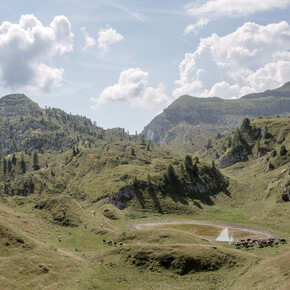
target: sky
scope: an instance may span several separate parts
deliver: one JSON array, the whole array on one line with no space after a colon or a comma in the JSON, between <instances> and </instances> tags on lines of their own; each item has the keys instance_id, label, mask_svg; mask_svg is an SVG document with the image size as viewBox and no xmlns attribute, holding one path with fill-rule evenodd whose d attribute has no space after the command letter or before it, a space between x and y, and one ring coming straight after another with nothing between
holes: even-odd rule
<instances>
[{"instance_id":1,"label":"sky","mask_svg":"<svg viewBox=\"0 0 290 290\"><path fill-rule=\"evenodd\" d=\"M0 0L0 97L13 93L23 93L41 106L60 108L69 113L87 116L103 128L122 127L131 133L140 132L150 121L177 98L186 94L198 97L211 97L215 96L228 99L238 98L246 94L276 88L290 80L290 0L200 0L196 1L172 0L48 0L38 1Z\"/></svg>"}]
</instances>

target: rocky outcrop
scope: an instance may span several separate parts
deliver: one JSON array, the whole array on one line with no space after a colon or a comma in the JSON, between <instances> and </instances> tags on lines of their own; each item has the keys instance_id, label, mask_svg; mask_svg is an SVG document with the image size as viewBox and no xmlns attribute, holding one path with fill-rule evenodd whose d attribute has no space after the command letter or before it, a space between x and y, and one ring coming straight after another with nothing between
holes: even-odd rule
<instances>
[{"instance_id":1,"label":"rocky outcrop","mask_svg":"<svg viewBox=\"0 0 290 290\"><path fill-rule=\"evenodd\" d=\"M238 151L230 153L227 154L220 159L218 163L218 168L225 168L230 166L238 162L245 160L245 158L249 155L250 151L244 150L240 151Z\"/></svg>"},{"instance_id":2,"label":"rocky outcrop","mask_svg":"<svg viewBox=\"0 0 290 290\"><path fill-rule=\"evenodd\" d=\"M136 194L135 190L130 186L126 186L122 188L112 197L109 197L107 201L106 202L107 204L111 204L115 206L119 209L122 210L126 208L126 203L133 198Z\"/></svg>"}]
</instances>

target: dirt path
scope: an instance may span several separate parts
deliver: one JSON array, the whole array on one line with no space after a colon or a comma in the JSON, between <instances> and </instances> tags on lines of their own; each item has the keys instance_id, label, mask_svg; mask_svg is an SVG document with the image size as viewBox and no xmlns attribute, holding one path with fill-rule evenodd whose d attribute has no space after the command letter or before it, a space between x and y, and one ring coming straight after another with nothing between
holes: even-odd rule
<instances>
[{"instance_id":1,"label":"dirt path","mask_svg":"<svg viewBox=\"0 0 290 290\"><path fill-rule=\"evenodd\" d=\"M165 221L158 221L140 222L131 224L129 228L132 230L139 230L144 229L142 230L150 229L153 227L163 225L185 224L192 224L196 225L213 226L218 228L221 230L226 227L227 227L231 229L250 232L254 234L259 234L267 236L269 238L271 237L276 238L277 236L276 234L270 231L255 229L250 227L222 222L206 221L194 220L169 220Z\"/></svg>"}]
</instances>

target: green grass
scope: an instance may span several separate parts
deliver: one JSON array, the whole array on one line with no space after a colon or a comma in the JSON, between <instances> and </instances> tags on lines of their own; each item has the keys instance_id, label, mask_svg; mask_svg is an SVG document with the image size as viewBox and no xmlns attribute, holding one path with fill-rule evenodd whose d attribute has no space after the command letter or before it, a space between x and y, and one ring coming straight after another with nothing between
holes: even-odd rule
<instances>
[{"instance_id":1,"label":"green grass","mask_svg":"<svg viewBox=\"0 0 290 290\"><path fill-rule=\"evenodd\" d=\"M181 176L179 164L185 157L166 146L154 144L149 152L139 141L109 142L102 148L80 148L81 152L72 158L71 150L59 155L39 154L40 170L34 171L29 165L26 175L21 176L18 165L14 168L14 176L1 176L0 229L0 271L1 289L172 289L246 289L277 289L289 286L289 244L276 247L245 249L238 250L228 244L207 240L206 236L217 236L221 229L186 223L175 225L169 223L153 228L134 230L129 226L135 222L178 220L193 220L221 222L272 231L282 238L290 239L289 218L289 203L281 202L281 190L289 177L288 161L278 156L273 158L274 170L267 170L270 153L260 156L253 154L249 159L222 170L229 184L227 190L190 195L184 193L179 186L167 187L162 192L157 185L168 164L173 164L177 175ZM147 185L140 186L140 195L128 202L127 208L121 211L106 202L108 195L115 195L122 186L132 185L134 176L146 183L148 172L156 189L152 194ZM24 178L31 178L35 181L35 192L28 196L10 196L3 194L4 184L8 182L16 186ZM289 119L256 120L256 126L264 127L266 121L270 134L277 136ZM283 143L289 149L289 133L279 145L272 137L261 145L278 150ZM237 237L248 237L251 233L233 231ZM118 242L116 247L104 243L103 239ZM211 183L206 173L199 178L204 182ZM202 161L198 166L201 173L206 168ZM24 155L25 161L29 163L29 155ZM136 156L131 155L132 145ZM50 270L45 272L44 266Z\"/></svg>"}]
</instances>

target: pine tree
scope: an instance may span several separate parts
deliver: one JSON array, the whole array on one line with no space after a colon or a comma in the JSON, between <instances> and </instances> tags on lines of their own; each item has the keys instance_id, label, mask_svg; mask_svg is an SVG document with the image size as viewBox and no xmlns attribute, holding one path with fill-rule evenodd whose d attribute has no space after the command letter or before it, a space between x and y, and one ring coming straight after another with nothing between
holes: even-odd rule
<instances>
[{"instance_id":1,"label":"pine tree","mask_svg":"<svg viewBox=\"0 0 290 290\"><path fill-rule=\"evenodd\" d=\"M266 125L263 129L263 138L265 139L269 138L269 135L268 128Z\"/></svg>"},{"instance_id":2,"label":"pine tree","mask_svg":"<svg viewBox=\"0 0 290 290\"><path fill-rule=\"evenodd\" d=\"M232 138L230 137L228 137L227 144L227 148L231 148L232 144Z\"/></svg>"},{"instance_id":3,"label":"pine tree","mask_svg":"<svg viewBox=\"0 0 290 290\"><path fill-rule=\"evenodd\" d=\"M23 153L21 155L20 167L21 167L22 174L25 174L26 172L26 162L25 164Z\"/></svg>"},{"instance_id":4,"label":"pine tree","mask_svg":"<svg viewBox=\"0 0 290 290\"><path fill-rule=\"evenodd\" d=\"M185 169L183 163L181 163L180 166L180 171L182 175L185 175L186 171L185 173Z\"/></svg>"},{"instance_id":5,"label":"pine tree","mask_svg":"<svg viewBox=\"0 0 290 290\"><path fill-rule=\"evenodd\" d=\"M193 169L193 165L192 156L191 156L187 154L185 157L184 163L185 171L189 174L191 173Z\"/></svg>"},{"instance_id":6,"label":"pine tree","mask_svg":"<svg viewBox=\"0 0 290 290\"><path fill-rule=\"evenodd\" d=\"M3 173L6 174L7 172L7 162L5 158L3 158Z\"/></svg>"},{"instance_id":7,"label":"pine tree","mask_svg":"<svg viewBox=\"0 0 290 290\"><path fill-rule=\"evenodd\" d=\"M146 148L149 152L151 148L151 142L152 144L151 139L149 139L147 143L147 146Z\"/></svg>"},{"instance_id":8,"label":"pine tree","mask_svg":"<svg viewBox=\"0 0 290 290\"><path fill-rule=\"evenodd\" d=\"M132 156L136 156L134 148L132 146L131 150L131 154Z\"/></svg>"},{"instance_id":9,"label":"pine tree","mask_svg":"<svg viewBox=\"0 0 290 290\"><path fill-rule=\"evenodd\" d=\"M246 132L251 130L251 127L249 118L245 118L242 123L241 126L241 130L242 132Z\"/></svg>"},{"instance_id":10,"label":"pine tree","mask_svg":"<svg viewBox=\"0 0 290 290\"><path fill-rule=\"evenodd\" d=\"M76 156L77 152L76 154L75 146L73 146L72 151L72 155L75 156Z\"/></svg>"},{"instance_id":11,"label":"pine tree","mask_svg":"<svg viewBox=\"0 0 290 290\"><path fill-rule=\"evenodd\" d=\"M32 179L30 178L29 182L28 183L28 187L30 194L34 193L34 184Z\"/></svg>"},{"instance_id":12,"label":"pine tree","mask_svg":"<svg viewBox=\"0 0 290 290\"><path fill-rule=\"evenodd\" d=\"M136 187L134 188L138 187L138 181L136 176L134 176L133 179L133 187Z\"/></svg>"},{"instance_id":13,"label":"pine tree","mask_svg":"<svg viewBox=\"0 0 290 290\"><path fill-rule=\"evenodd\" d=\"M39 169L38 156L36 151L34 149L32 156L33 169L36 170L38 170Z\"/></svg>"},{"instance_id":14,"label":"pine tree","mask_svg":"<svg viewBox=\"0 0 290 290\"><path fill-rule=\"evenodd\" d=\"M15 166L17 162L17 159L15 153L13 153L12 160L12 164Z\"/></svg>"},{"instance_id":15,"label":"pine tree","mask_svg":"<svg viewBox=\"0 0 290 290\"><path fill-rule=\"evenodd\" d=\"M169 164L166 171L167 176L168 180L171 184L176 184L178 180L178 178L172 165L170 164Z\"/></svg>"},{"instance_id":16,"label":"pine tree","mask_svg":"<svg viewBox=\"0 0 290 290\"><path fill-rule=\"evenodd\" d=\"M148 172L147 178L147 182L150 187L152 185L151 178L150 174Z\"/></svg>"},{"instance_id":17,"label":"pine tree","mask_svg":"<svg viewBox=\"0 0 290 290\"><path fill-rule=\"evenodd\" d=\"M282 145L280 148L280 155L282 156L286 155L288 151L286 149L285 145Z\"/></svg>"},{"instance_id":18,"label":"pine tree","mask_svg":"<svg viewBox=\"0 0 290 290\"><path fill-rule=\"evenodd\" d=\"M7 165L7 169L8 173L11 173L12 169L12 163L10 159L8 159Z\"/></svg>"}]
</instances>

